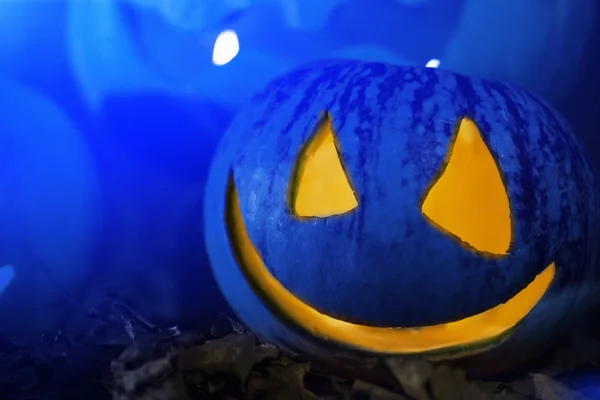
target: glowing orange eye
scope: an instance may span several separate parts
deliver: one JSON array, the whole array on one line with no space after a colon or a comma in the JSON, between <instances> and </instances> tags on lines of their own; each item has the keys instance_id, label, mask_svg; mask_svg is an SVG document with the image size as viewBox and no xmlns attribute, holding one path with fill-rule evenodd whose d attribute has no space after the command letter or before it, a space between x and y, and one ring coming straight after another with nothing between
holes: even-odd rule
<instances>
[{"instance_id":1,"label":"glowing orange eye","mask_svg":"<svg viewBox=\"0 0 600 400\"><path fill-rule=\"evenodd\" d=\"M302 149L297 160L290 187L290 207L294 215L305 217L325 217L347 213L358 206L358 201L343 164L338 145L333 128L331 118L327 113L319 124L315 132Z\"/></svg>"},{"instance_id":2,"label":"glowing orange eye","mask_svg":"<svg viewBox=\"0 0 600 400\"><path fill-rule=\"evenodd\" d=\"M511 216L508 195L497 164L474 122L467 118L463 118L451 143L445 165L442 168L438 178L428 192L422 205L422 212L433 225L457 237L469 246L479 251L502 256L508 252L511 241Z\"/></svg>"}]
</instances>

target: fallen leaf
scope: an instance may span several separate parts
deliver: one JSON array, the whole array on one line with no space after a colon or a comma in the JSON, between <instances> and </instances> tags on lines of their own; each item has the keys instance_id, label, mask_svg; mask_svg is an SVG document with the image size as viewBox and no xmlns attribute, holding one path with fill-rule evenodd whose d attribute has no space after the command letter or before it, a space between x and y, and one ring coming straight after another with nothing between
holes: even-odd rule
<instances>
[{"instance_id":1,"label":"fallen leaf","mask_svg":"<svg viewBox=\"0 0 600 400\"><path fill-rule=\"evenodd\" d=\"M179 368L183 371L200 371L211 374L218 373L233 373L238 379L240 384L244 385L253 366L267 358L277 356L277 350L272 348L257 346L256 341L254 336L245 334L230 334L224 337L225 338L208 341L202 345L182 350L179 355L178 362Z\"/></svg>"},{"instance_id":2,"label":"fallen leaf","mask_svg":"<svg viewBox=\"0 0 600 400\"><path fill-rule=\"evenodd\" d=\"M385 361L392 373L408 396L418 400L524 400L526 397L518 393L500 390L500 385L496 383L472 381L467 380L464 371L450 367L444 364L433 364L423 360L391 358Z\"/></svg>"},{"instance_id":3,"label":"fallen leaf","mask_svg":"<svg viewBox=\"0 0 600 400\"><path fill-rule=\"evenodd\" d=\"M127 359L138 354L134 349L129 349L124 352L126 356L116 360L111 363L111 371L113 375L112 388L113 386L113 400L190 400L181 375L176 369L174 363L174 354L169 354L155 359L149 360L144 363L139 367L130 368L130 363Z\"/></svg>"},{"instance_id":4,"label":"fallen leaf","mask_svg":"<svg viewBox=\"0 0 600 400\"><path fill-rule=\"evenodd\" d=\"M463 370L452 368L446 365L438 365L434 367L429 383L430 388L434 400L469 400L473 399L482 400L524 400L525 396L505 390L501 390L499 383L491 382L468 381Z\"/></svg>"},{"instance_id":5,"label":"fallen leaf","mask_svg":"<svg viewBox=\"0 0 600 400\"><path fill-rule=\"evenodd\" d=\"M407 397L401 394L393 392L384 388L359 380L357 380L352 387L352 399L357 397L364 398L370 400L409 400Z\"/></svg>"},{"instance_id":6,"label":"fallen leaf","mask_svg":"<svg viewBox=\"0 0 600 400\"><path fill-rule=\"evenodd\" d=\"M217 321L210 327L210 333L213 337L220 338L225 336L231 333L244 334L250 333L244 327L241 322L235 320L225 314L221 313L218 317Z\"/></svg>"},{"instance_id":7,"label":"fallen leaf","mask_svg":"<svg viewBox=\"0 0 600 400\"><path fill-rule=\"evenodd\" d=\"M424 360L417 360L398 358L389 358L385 360L387 365L395 378L407 394L416 400L432 400L428 394L427 385L429 379L433 371L432 365L428 362Z\"/></svg>"},{"instance_id":8,"label":"fallen leaf","mask_svg":"<svg viewBox=\"0 0 600 400\"><path fill-rule=\"evenodd\" d=\"M541 400L593 400L571 389L546 375L540 374L530 374L532 378L537 396Z\"/></svg>"},{"instance_id":9,"label":"fallen leaf","mask_svg":"<svg viewBox=\"0 0 600 400\"><path fill-rule=\"evenodd\" d=\"M531 396L535 395L535 387L533 381L529 377L524 379L519 379L515 381L509 383L506 385L516 392L522 394L526 396Z\"/></svg>"}]
</instances>

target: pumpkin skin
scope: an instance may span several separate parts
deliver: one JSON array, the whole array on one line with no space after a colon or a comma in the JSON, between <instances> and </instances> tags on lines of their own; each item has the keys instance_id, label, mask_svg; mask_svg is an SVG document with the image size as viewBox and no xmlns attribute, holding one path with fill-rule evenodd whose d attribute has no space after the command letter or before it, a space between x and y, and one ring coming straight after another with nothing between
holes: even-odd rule
<instances>
[{"instance_id":1,"label":"pumpkin skin","mask_svg":"<svg viewBox=\"0 0 600 400\"><path fill-rule=\"evenodd\" d=\"M307 66L274 81L234 118L217 151L207 183L205 207L206 243L216 279L235 312L251 328L266 339L312 357L335 363L337 357L367 358L421 353L434 359L465 358L467 368L484 374L510 368L536 355L558 338L570 318L576 318L588 299L588 284L597 280L598 240L596 231L600 218L595 175L566 122L544 102L514 87L427 68L400 67L377 63L331 60ZM231 187L235 189L247 235L268 270L284 288L320 313L349 323L375 327L424 327L458 321L508 302L553 263L557 270L542 298L510 332L482 343L469 343L427 351L382 351L337 341L281 314L281 305L267 301L259 285L250 283L232 239L229 216ZM506 256L495 257L467 248L425 219L421 208L424 196L439 176L458 123L466 117L473 121L498 166L510 205L511 241ZM299 218L289 211L289 188L301 150L311 138L325 111L330 115L341 158L359 204L346 214L321 218ZM477 360L494 361L494 367L484 371Z\"/></svg>"}]
</instances>

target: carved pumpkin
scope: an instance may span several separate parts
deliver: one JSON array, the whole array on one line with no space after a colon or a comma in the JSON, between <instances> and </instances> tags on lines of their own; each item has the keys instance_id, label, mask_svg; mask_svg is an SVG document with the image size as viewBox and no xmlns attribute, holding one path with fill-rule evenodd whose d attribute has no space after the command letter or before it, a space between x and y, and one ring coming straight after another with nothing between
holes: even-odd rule
<instances>
[{"instance_id":1,"label":"carved pumpkin","mask_svg":"<svg viewBox=\"0 0 600 400\"><path fill-rule=\"evenodd\" d=\"M330 61L302 68L275 81L237 116L220 144L207 184L205 215L207 246L217 281L239 317L264 338L317 358L333 358L335 354L368 356L423 355L442 360L480 353L494 354L496 368L507 368L532 356L556 338L547 331L559 332L585 295L577 288L597 276L597 227L600 221L594 174L565 121L543 102L517 88L437 70L348 61Z\"/></svg>"}]
</instances>

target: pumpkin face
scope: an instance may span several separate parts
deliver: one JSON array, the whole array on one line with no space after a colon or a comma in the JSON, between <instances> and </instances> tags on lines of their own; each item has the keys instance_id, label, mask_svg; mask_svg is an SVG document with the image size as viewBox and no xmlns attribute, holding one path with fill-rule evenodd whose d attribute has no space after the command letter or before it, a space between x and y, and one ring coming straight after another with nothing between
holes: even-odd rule
<instances>
[{"instance_id":1,"label":"pumpkin face","mask_svg":"<svg viewBox=\"0 0 600 400\"><path fill-rule=\"evenodd\" d=\"M206 195L207 247L218 283L240 318L269 340L312 354L333 347L366 354L435 354L439 357L479 352L499 345L531 320L544 303L560 296L560 304L548 316L558 327L578 297L576 286L597 276L594 226L599 223L595 177L567 125L543 102L515 88L432 69L400 67L350 61L330 61L301 69L275 81L239 114L224 137L211 170Z\"/></svg>"}]
</instances>

